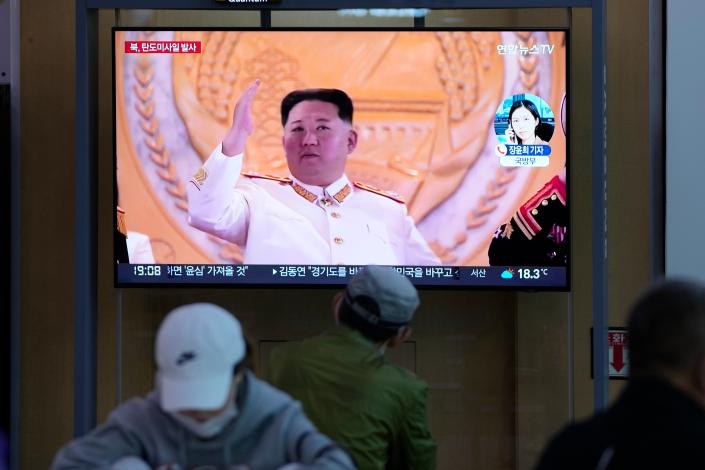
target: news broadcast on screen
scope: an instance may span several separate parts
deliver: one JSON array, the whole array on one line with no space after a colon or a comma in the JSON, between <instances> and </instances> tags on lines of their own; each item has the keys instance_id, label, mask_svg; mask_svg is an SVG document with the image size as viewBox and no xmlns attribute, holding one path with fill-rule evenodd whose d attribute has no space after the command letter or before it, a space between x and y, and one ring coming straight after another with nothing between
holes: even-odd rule
<instances>
[{"instance_id":1,"label":"news broadcast on screen","mask_svg":"<svg viewBox=\"0 0 705 470\"><path fill-rule=\"evenodd\" d=\"M370 264L393 266L418 286L434 287L568 290L569 286L568 123L567 30L257 29L150 29L114 28L115 281L117 286L173 285L313 286L344 285L352 275Z\"/></svg>"}]
</instances>

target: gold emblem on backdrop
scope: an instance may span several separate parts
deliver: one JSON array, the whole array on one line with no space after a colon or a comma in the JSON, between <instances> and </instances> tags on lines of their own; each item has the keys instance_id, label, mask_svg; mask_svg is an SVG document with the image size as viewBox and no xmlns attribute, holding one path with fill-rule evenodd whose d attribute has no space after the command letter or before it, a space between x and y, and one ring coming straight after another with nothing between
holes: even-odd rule
<instances>
[{"instance_id":1,"label":"gold emblem on backdrop","mask_svg":"<svg viewBox=\"0 0 705 470\"><path fill-rule=\"evenodd\" d=\"M173 55L174 99L193 146L204 161L219 143L230 124L235 103L244 88L256 78L263 80L252 108L256 129L247 144L245 170L286 176L287 169L281 143L282 131L279 112L280 99L296 88L322 87L344 89L355 103L354 124L359 134L358 147L348 160L347 173L349 177L398 193L407 201L411 214L417 221L453 193L484 147L497 105L501 100L504 69L502 58L491 48L500 38L497 32L359 32L353 34L326 32L304 35L294 32L192 32L177 33L175 40L202 40L202 53L198 55Z\"/></svg>"}]
</instances>

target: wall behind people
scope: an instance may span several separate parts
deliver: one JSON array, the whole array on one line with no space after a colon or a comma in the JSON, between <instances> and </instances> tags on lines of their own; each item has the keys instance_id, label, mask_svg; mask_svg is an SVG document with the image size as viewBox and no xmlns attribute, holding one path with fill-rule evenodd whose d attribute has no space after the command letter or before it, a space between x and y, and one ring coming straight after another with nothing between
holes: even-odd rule
<instances>
[{"instance_id":1,"label":"wall behind people","mask_svg":"<svg viewBox=\"0 0 705 470\"><path fill-rule=\"evenodd\" d=\"M626 326L628 310L633 300L650 282L649 220L650 198L648 157L649 153L649 30L648 3L640 0L608 1L607 36L607 67L608 99L607 103L608 175L608 286L609 326ZM614 399L622 388L624 381L611 381L610 386L610 399Z\"/></svg>"},{"instance_id":2,"label":"wall behind people","mask_svg":"<svg viewBox=\"0 0 705 470\"><path fill-rule=\"evenodd\" d=\"M21 178L10 183L21 185L21 272L19 278L21 293L20 429L21 433L20 468L48 468L55 449L73 435L73 407L74 211L74 76L74 2L70 0L47 2L29 0L20 3L20 112Z\"/></svg>"},{"instance_id":3,"label":"wall behind people","mask_svg":"<svg viewBox=\"0 0 705 470\"><path fill-rule=\"evenodd\" d=\"M22 79L22 215L22 445L22 468L46 468L57 448L71 437L73 421L73 286L74 222L73 207L74 127L74 2L67 0L46 3L39 0L27 0L21 3ZM567 295L520 295L501 293L450 293L437 291L424 293L416 327L415 360L417 372L432 386L429 407L431 428L439 442L439 468L452 468L451 457L457 457L457 466L474 461L484 468L527 468L533 456L518 447L529 445L540 448L541 443L516 444L515 433L542 419L532 406L543 406L551 417L539 424L548 432L558 428L569 407L565 366L568 360ZM112 225L110 57L104 54L99 60L101 94L108 90L108 100L101 100L99 186L98 408L100 420L115 403L117 384L122 398L151 389L152 337L164 313L179 303L202 300L215 301L240 314L254 340L294 339L310 335L329 325L329 301L332 291L187 289L113 291L110 238ZM645 282L639 273L648 271L646 242L626 243L643 238L646 231L647 175L638 168L644 157L633 149L645 130L647 89L644 80L631 83L615 80L610 89L608 134L612 136L609 169L625 198L610 200L611 312L615 312ZM589 327L591 319L590 182L590 99L583 95L575 96L575 127L574 154L580 158L572 166L575 236L573 243L573 290L576 415L587 415L592 408L589 368ZM610 14L620 16L622 23L610 20L613 42L609 58L608 80L638 65L643 49L634 54L634 44L645 44L645 5L635 0L609 3ZM123 305L122 384L116 383L116 311L119 300ZM575 56L574 79L583 73L589 87L590 55ZM574 12L574 25L589 33L590 11L581 8ZM552 397L539 378L553 372L561 390ZM114 19L111 12L101 15L101 37L105 38ZM517 390L525 395L518 412L533 415L521 423L515 410ZM521 19L518 12L498 17L505 21ZM589 39L582 35L582 47L589 47ZM629 115L613 112L630 107ZM480 17L494 19L484 11ZM525 13L540 17L542 12Z\"/></svg>"},{"instance_id":4,"label":"wall behind people","mask_svg":"<svg viewBox=\"0 0 705 470\"><path fill-rule=\"evenodd\" d=\"M705 159L698 143L699 137L705 134L704 102L702 96L705 79L705 64L699 44L701 40L698 26L705 15L705 3L694 0L668 0L667 5L667 29L666 126L666 271L668 275L691 276L705 281L705 253L700 246L705 238L705 220L702 209L702 202L705 198L705 186L702 181L705 170Z\"/></svg>"}]
</instances>

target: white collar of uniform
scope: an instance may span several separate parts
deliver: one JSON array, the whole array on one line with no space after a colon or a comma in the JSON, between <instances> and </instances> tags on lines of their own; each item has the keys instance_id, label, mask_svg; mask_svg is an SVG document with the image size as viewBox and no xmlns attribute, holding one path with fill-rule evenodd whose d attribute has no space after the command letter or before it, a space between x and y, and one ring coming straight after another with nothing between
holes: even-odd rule
<instances>
[{"instance_id":1,"label":"white collar of uniform","mask_svg":"<svg viewBox=\"0 0 705 470\"><path fill-rule=\"evenodd\" d=\"M292 179L293 183L303 188L312 194L319 198L324 195L324 188L314 185L307 184L302 182L292 175Z\"/></svg>"},{"instance_id":2,"label":"white collar of uniform","mask_svg":"<svg viewBox=\"0 0 705 470\"><path fill-rule=\"evenodd\" d=\"M335 199L335 195L340 193L346 186L351 186L350 181L344 173L340 178L329 185L324 187L303 183L292 175L293 183L302 187L320 199L325 198L327 195L332 201L339 202Z\"/></svg>"}]
</instances>

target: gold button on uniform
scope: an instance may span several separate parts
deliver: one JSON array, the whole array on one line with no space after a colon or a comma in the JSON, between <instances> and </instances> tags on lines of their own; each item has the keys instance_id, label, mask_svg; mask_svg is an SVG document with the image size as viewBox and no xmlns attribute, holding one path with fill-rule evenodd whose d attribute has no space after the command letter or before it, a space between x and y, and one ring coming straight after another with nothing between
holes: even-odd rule
<instances>
[{"instance_id":1,"label":"gold button on uniform","mask_svg":"<svg viewBox=\"0 0 705 470\"><path fill-rule=\"evenodd\" d=\"M343 216L340 213L336 212L332 212L331 215L331 217L338 219L339 219Z\"/></svg>"},{"instance_id":2,"label":"gold button on uniform","mask_svg":"<svg viewBox=\"0 0 705 470\"><path fill-rule=\"evenodd\" d=\"M557 199L557 195L556 194L552 194L554 195L551 195L551 200L555 200Z\"/></svg>"},{"instance_id":3,"label":"gold button on uniform","mask_svg":"<svg viewBox=\"0 0 705 470\"><path fill-rule=\"evenodd\" d=\"M536 209L534 209L531 211L532 215L536 215L538 214L538 210Z\"/></svg>"},{"instance_id":4,"label":"gold button on uniform","mask_svg":"<svg viewBox=\"0 0 705 470\"><path fill-rule=\"evenodd\" d=\"M334 242L339 245L343 243L343 238L338 236L334 238Z\"/></svg>"},{"instance_id":5,"label":"gold button on uniform","mask_svg":"<svg viewBox=\"0 0 705 470\"><path fill-rule=\"evenodd\" d=\"M544 206L547 206L548 205L548 201L549 200L545 199L540 203Z\"/></svg>"}]
</instances>

